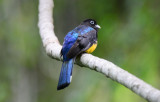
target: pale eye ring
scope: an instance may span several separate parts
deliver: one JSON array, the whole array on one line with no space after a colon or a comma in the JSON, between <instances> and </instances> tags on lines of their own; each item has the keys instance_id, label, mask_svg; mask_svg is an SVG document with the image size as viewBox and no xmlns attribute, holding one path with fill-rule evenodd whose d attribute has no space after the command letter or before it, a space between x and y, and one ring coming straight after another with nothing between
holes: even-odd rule
<instances>
[{"instance_id":1,"label":"pale eye ring","mask_svg":"<svg viewBox=\"0 0 160 102\"><path fill-rule=\"evenodd\" d=\"M90 21L90 24L94 24L94 21Z\"/></svg>"}]
</instances>

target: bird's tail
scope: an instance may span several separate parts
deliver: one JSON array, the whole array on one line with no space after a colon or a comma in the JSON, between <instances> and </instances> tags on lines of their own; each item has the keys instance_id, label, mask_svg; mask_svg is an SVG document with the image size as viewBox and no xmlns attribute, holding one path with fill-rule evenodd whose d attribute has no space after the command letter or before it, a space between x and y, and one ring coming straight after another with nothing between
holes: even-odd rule
<instances>
[{"instance_id":1,"label":"bird's tail","mask_svg":"<svg viewBox=\"0 0 160 102\"><path fill-rule=\"evenodd\" d=\"M57 90L59 90L63 89L69 85L72 79L72 71L74 60L75 59L72 59L68 61L64 61L61 68L61 72L59 78L58 87L57 85Z\"/></svg>"}]
</instances>

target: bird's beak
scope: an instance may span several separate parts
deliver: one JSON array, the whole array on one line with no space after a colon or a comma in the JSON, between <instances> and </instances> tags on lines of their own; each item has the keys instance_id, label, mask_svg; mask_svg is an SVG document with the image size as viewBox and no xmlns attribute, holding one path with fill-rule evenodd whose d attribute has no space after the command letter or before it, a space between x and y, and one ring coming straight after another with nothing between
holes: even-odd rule
<instances>
[{"instance_id":1,"label":"bird's beak","mask_svg":"<svg viewBox=\"0 0 160 102\"><path fill-rule=\"evenodd\" d=\"M99 25L95 25L95 27L100 29L101 27Z\"/></svg>"}]
</instances>

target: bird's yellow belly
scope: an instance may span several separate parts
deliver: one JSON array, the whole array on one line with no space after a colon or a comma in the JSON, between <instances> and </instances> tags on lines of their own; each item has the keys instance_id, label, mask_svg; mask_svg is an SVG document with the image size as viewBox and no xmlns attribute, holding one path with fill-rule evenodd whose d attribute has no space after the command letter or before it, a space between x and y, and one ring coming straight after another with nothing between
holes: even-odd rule
<instances>
[{"instance_id":1,"label":"bird's yellow belly","mask_svg":"<svg viewBox=\"0 0 160 102\"><path fill-rule=\"evenodd\" d=\"M90 48L85 51L87 53L91 53L96 49L97 45L97 43L95 44L93 44Z\"/></svg>"}]
</instances>

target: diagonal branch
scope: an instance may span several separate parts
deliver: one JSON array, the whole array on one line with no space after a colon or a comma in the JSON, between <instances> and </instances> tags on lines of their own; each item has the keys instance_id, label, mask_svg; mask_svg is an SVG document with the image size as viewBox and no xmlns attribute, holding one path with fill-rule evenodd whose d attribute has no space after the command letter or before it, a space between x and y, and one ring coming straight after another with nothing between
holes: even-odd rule
<instances>
[{"instance_id":1,"label":"diagonal branch","mask_svg":"<svg viewBox=\"0 0 160 102\"><path fill-rule=\"evenodd\" d=\"M154 88L150 85L146 83L140 79L124 70L117 66L111 62L94 56L90 54L82 54L76 61L77 64L83 67L87 67L91 69L93 69L101 73L115 81L125 86L140 96L149 101L154 102L160 102L160 92L159 90ZM47 54L51 57L55 59L60 60L60 51L62 47L59 43L59 42L54 32L54 28L52 16L53 4L53 0L39 0L39 20L38 27L39 25L40 34L43 44Z\"/></svg>"}]
</instances>

